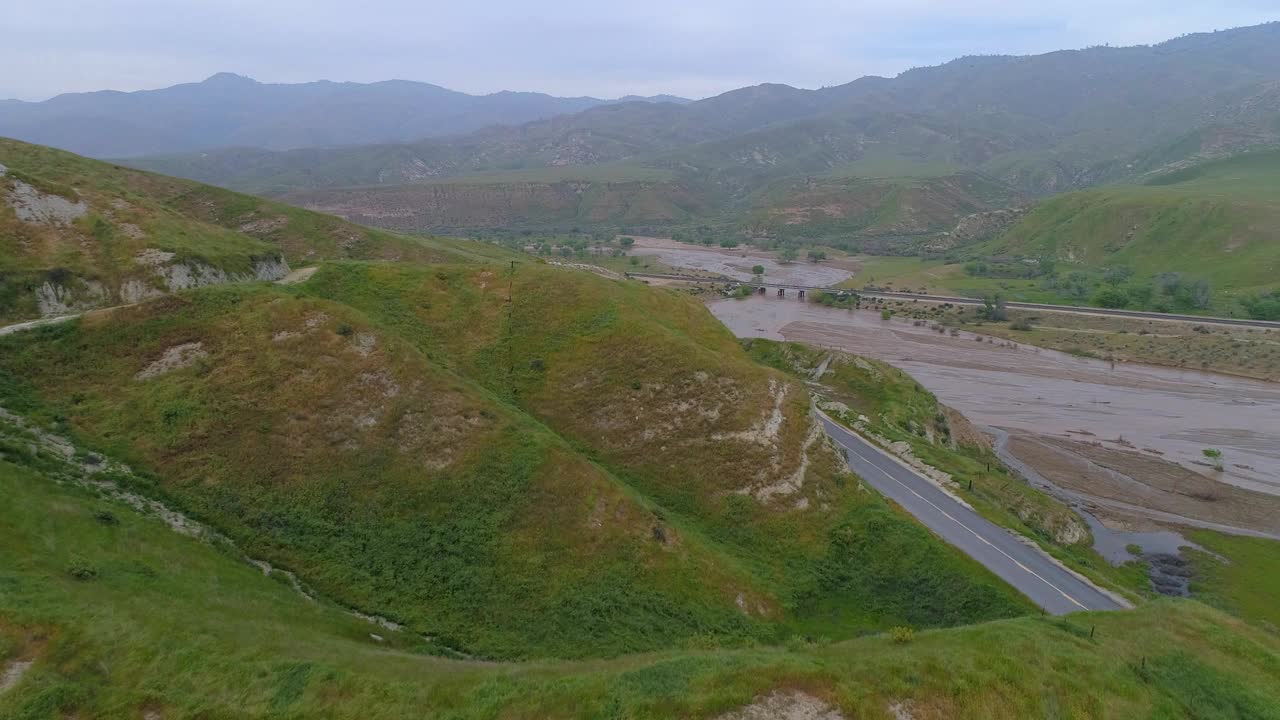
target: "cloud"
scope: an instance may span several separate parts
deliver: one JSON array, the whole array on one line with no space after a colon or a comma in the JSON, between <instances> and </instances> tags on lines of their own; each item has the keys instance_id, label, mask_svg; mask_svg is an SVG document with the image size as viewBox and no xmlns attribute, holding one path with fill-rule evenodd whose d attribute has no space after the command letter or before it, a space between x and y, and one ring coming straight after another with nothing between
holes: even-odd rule
<instances>
[{"instance_id":1,"label":"cloud","mask_svg":"<svg viewBox=\"0 0 1280 720\"><path fill-rule=\"evenodd\" d=\"M700 97L759 82L781 82L804 87L839 84L866 74L891 75L913 66L935 64L963 54L1043 52L1066 47L1151 43L1189 32L1253 24L1280 17L1275 0L1077 0L1067 7L1048 8L1045 3L1009 0L790 0L786 3L715 0L648 0L642 3L602 3L597 0L453 2L294 0L114 0L7 0L5 45L0 46L0 95L36 99L67 91L149 88L196 80L225 69L275 83L321 79L368 81L392 78L423 80L472 93L512 89L604 96L666 92Z\"/></svg>"}]
</instances>

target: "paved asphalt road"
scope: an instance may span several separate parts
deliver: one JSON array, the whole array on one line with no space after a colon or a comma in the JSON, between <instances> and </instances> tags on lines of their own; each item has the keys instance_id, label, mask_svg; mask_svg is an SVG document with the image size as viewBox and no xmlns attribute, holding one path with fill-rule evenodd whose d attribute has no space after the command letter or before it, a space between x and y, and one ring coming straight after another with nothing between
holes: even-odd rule
<instances>
[{"instance_id":1,"label":"paved asphalt road","mask_svg":"<svg viewBox=\"0 0 1280 720\"><path fill-rule=\"evenodd\" d=\"M905 509L936 534L982 564L1047 611L1055 615L1085 610L1118 610L1124 606L1017 539L1004 529L977 515L928 481L856 435L820 415L820 420L833 440L848 451L848 463L851 469L878 491Z\"/></svg>"}]
</instances>

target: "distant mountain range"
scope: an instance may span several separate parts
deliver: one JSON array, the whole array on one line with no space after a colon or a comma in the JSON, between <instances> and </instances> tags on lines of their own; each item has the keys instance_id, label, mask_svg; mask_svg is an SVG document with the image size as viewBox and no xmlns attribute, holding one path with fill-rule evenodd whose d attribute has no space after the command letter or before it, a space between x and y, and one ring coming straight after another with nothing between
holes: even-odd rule
<instances>
[{"instance_id":1,"label":"distant mountain range","mask_svg":"<svg viewBox=\"0 0 1280 720\"><path fill-rule=\"evenodd\" d=\"M807 90L776 84L755 85L694 102L662 97L630 102L509 93L475 97L416 83L268 85L229 75L150 93L97 93L60 97L41 104L0 104L0 133L117 159L124 164L286 200L361 222L400 230L454 232L497 228L557 231L596 226L658 231L711 226L719 233L806 241L839 239L838 246L894 252L955 244L949 233L963 217L995 211L996 222L969 219L965 226L1000 229L1013 217L1002 211L1040 197L1118 182L1144 182L1152 176L1249 150L1280 147L1280 22L1192 35L1149 46L1064 50L1040 55L967 57L887 78L865 77L837 87ZM16 109L52 113L20 133L10 129ZM147 147L181 147L185 142L202 150L136 156Z\"/></svg>"},{"instance_id":2,"label":"distant mountain range","mask_svg":"<svg viewBox=\"0 0 1280 720\"><path fill-rule=\"evenodd\" d=\"M0 135L54 146L91 156L127 157L160 153L177 153L238 146L283 150L291 148L417 141L422 138L467 133L498 123L522 123L612 103L635 102L685 103L689 100L668 95L604 100L588 97L564 98L538 93L505 91L480 97L430 84L397 80L366 84L322 81L299 84L268 84L230 73L219 73L203 81L138 92L103 91L60 95L44 102L0 101Z\"/></svg>"}]
</instances>

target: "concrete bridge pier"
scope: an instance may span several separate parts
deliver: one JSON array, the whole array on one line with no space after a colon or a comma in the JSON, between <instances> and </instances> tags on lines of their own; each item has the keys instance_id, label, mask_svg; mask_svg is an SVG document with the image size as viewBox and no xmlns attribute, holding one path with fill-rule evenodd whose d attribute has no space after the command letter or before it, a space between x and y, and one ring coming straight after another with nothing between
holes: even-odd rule
<instances>
[{"instance_id":1,"label":"concrete bridge pier","mask_svg":"<svg viewBox=\"0 0 1280 720\"><path fill-rule=\"evenodd\" d=\"M798 291L798 298L803 299L806 297L806 293L803 289Z\"/></svg>"},{"instance_id":2,"label":"concrete bridge pier","mask_svg":"<svg viewBox=\"0 0 1280 720\"><path fill-rule=\"evenodd\" d=\"M785 289L783 288L778 288L777 291L777 297L785 297Z\"/></svg>"}]
</instances>

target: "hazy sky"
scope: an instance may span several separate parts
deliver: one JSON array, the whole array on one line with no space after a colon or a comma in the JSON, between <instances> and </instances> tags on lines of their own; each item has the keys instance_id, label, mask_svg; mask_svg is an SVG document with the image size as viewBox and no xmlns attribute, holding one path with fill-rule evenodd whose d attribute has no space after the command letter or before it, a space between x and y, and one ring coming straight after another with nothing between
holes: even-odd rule
<instances>
[{"instance_id":1,"label":"hazy sky","mask_svg":"<svg viewBox=\"0 0 1280 720\"><path fill-rule=\"evenodd\" d=\"M963 54L1039 52L1101 44L1124 45L1156 42L1185 33L1220 29L1280 19L1280 0L1074 0L1066 4L1033 0L642 0L638 2L599 0L357 0L0 0L0 96L39 100L63 92L105 89L136 90L198 80L219 71L231 71L274 83L320 79L370 81L394 78L427 81L475 94L509 89L607 97L668 92L697 98L760 82L780 82L802 87L840 84L866 74L893 75L912 66L935 64Z\"/></svg>"}]
</instances>

